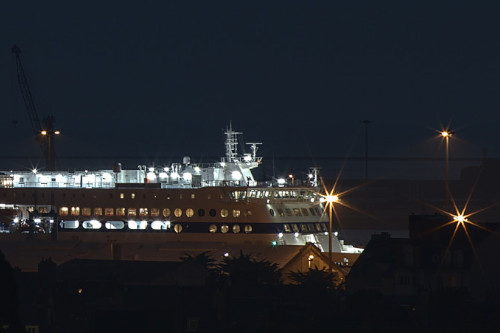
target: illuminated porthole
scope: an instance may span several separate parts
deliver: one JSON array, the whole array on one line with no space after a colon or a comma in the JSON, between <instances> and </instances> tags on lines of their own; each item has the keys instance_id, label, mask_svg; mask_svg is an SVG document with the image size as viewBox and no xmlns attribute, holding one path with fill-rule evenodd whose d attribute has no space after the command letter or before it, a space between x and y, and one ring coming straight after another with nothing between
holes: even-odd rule
<instances>
[{"instance_id":1,"label":"illuminated porthole","mask_svg":"<svg viewBox=\"0 0 500 333\"><path fill-rule=\"evenodd\" d=\"M169 217L171 213L169 208L164 208L162 212L163 216L165 217Z\"/></svg>"},{"instance_id":2,"label":"illuminated porthole","mask_svg":"<svg viewBox=\"0 0 500 333\"><path fill-rule=\"evenodd\" d=\"M114 214L114 208L105 208L105 216L113 216Z\"/></svg>"},{"instance_id":3,"label":"illuminated porthole","mask_svg":"<svg viewBox=\"0 0 500 333\"><path fill-rule=\"evenodd\" d=\"M190 208L186 209L186 216L188 217L192 217L194 214L194 210Z\"/></svg>"},{"instance_id":4,"label":"illuminated porthole","mask_svg":"<svg viewBox=\"0 0 500 333\"><path fill-rule=\"evenodd\" d=\"M129 217L133 217L137 216L136 208L129 208L128 207L127 214Z\"/></svg>"},{"instance_id":5,"label":"illuminated porthole","mask_svg":"<svg viewBox=\"0 0 500 333\"><path fill-rule=\"evenodd\" d=\"M80 207L71 207L71 215L74 216L79 216L80 214Z\"/></svg>"},{"instance_id":6,"label":"illuminated porthole","mask_svg":"<svg viewBox=\"0 0 500 333\"><path fill-rule=\"evenodd\" d=\"M203 217L205 214L205 210L203 209L198 209L198 216Z\"/></svg>"},{"instance_id":7,"label":"illuminated porthole","mask_svg":"<svg viewBox=\"0 0 500 333\"><path fill-rule=\"evenodd\" d=\"M275 211L273 209L269 209L269 212L271 216L275 216Z\"/></svg>"},{"instance_id":8,"label":"illuminated porthole","mask_svg":"<svg viewBox=\"0 0 500 333\"><path fill-rule=\"evenodd\" d=\"M182 230L182 226L180 224L176 224L174 227L174 231L177 233L180 233Z\"/></svg>"},{"instance_id":9,"label":"illuminated porthole","mask_svg":"<svg viewBox=\"0 0 500 333\"><path fill-rule=\"evenodd\" d=\"M252 216L252 211L248 209L247 212L247 216Z\"/></svg>"},{"instance_id":10,"label":"illuminated porthole","mask_svg":"<svg viewBox=\"0 0 500 333\"><path fill-rule=\"evenodd\" d=\"M210 209L209 214L211 217L215 217L216 215L217 214L215 209Z\"/></svg>"},{"instance_id":11,"label":"illuminated porthole","mask_svg":"<svg viewBox=\"0 0 500 333\"><path fill-rule=\"evenodd\" d=\"M232 229L233 233L239 233L240 231L240 227L237 223L235 226L234 224Z\"/></svg>"},{"instance_id":12,"label":"illuminated porthole","mask_svg":"<svg viewBox=\"0 0 500 333\"><path fill-rule=\"evenodd\" d=\"M143 217L147 217L148 215L148 208L139 208L139 216Z\"/></svg>"},{"instance_id":13,"label":"illuminated porthole","mask_svg":"<svg viewBox=\"0 0 500 333\"><path fill-rule=\"evenodd\" d=\"M215 224L211 224L209 227L209 232L214 233L217 231L217 226Z\"/></svg>"},{"instance_id":14,"label":"illuminated porthole","mask_svg":"<svg viewBox=\"0 0 500 333\"><path fill-rule=\"evenodd\" d=\"M245 225L244 229L245 233L251 233L252 231L252 226L250 225Z\"/></svg>"},{"instance_id":15,"label":"illuminated porthole","mask_svg":"<svg viewBox=\"0 0 500 333\"><path fill-rule=\"evenodd\" d=\"M221 217L223 217L223 218L228 216L228 210L226 209L222 209L221 212Z\"/></svg>"},{"instance_id":16,"label":"illuminated porthole","mask_svg":"<svg viewBox=\"0 0 500 333\"><path fill-rule=\"evenodd\" d=\"M102 214L102 208L94 208L94 216L102 216L103 212Z\"/></svg>"},{"instance_id":17,"label":"illuminated porthole","mask_svg":"<svg viewBox=\"0 0 500 333\"><path fill-rule=\"evenodd\" d=\"M221 232L223 233L227 233L229 230L229 226L225 224L224 223L221 227Z\"/></svg>"},{"instance_id":18,"label":"illuminated porthole","mask_svg":"<svg viewBox=\"0 0 500 333\"><path fill-rule=\"evenodd\" d=\"M177 207L174 211L175 218L176 217L181 217L182 215L182 209L178 208Z\"/></svg>"},{"instance_id":19,"label":"illuminated porthole","mask_svg":"<svg viewBox=\"0 0 500 333\"><path fill-rule=\"evenodd\" d=\"M159 209L157 208L151 208L151 217L159 217Z\"/></svg>"},{"instance_id":20,"label":"illuminated porthole","mask_svg":"<svg viewBox=\"0 0 500 333\"><path fill-rule=\"evenodd\" d=\"M83 207L85 208L82 208L82 216L90 216L91 214L91 208L87 207Z\"/></svg>"},{"instance_id":21,"label":"illuminated porthole","mask_svg":"<svg viewBox=\"0 0 500 333\"><path fill-rule=\"evenodd\" d=\"M126 215L125 212L125 208L121 207L123 208L116 208L116 216L120 216L122 217Z\"/></svg>"},{"instance_id":22,"label":"illuminated porthole","mask_svg":"<svg viewBox=\"0 0 500 333\"><path fill-rule=\"evenodd\" d=\"M233 217L237 218L238 217L241 215L241 211L237 209L234 209L233 212Z\"/></svg>"},{"instance_id":23,"label":"illuminated porthole","mask_svg":"<svg viewBox=\"0 0 500 333\"><path fill-rule=\"evenodd\" d=\"M69 211L68 207L60 207L59 210L59 216L66 216L68 215L68 211Z\"/></svg>"}]
</instances>

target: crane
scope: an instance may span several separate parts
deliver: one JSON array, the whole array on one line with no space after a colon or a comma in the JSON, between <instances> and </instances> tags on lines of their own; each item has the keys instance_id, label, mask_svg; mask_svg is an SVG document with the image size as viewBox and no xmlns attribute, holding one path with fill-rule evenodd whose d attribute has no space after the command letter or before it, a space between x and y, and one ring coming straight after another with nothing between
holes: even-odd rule
<instances>
[{"instance_id":1,"label":"crane","mask_svg":"<svg viewBox=\"0 0 500 333\"><path fill-rule=\"evenodd\" d=\"M55 119L52 115L43 118L43 127L38 115L24 70L23 63L21 59L21 50L15 43L12 48L12 51L15 55L18 81L21 92L28 114L32 128L37 138L40 142L45 160L45 166L47 171L55 171L55 157L54 136L58 135L61 133L54 128Z\"/></svg>"}]
</instances>

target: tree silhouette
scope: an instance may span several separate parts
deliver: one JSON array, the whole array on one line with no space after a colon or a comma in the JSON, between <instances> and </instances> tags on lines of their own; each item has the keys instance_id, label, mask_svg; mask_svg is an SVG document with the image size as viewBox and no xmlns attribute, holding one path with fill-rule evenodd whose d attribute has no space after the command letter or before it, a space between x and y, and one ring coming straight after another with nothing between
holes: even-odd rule
<instances>
[{"instance_id":1,"label":"tree silhouette","mask_svg":"<svg viewBox=\"0 0 500 333\"><path fill-rule=\"evenodd\" d=\"M211 271L215 270L217 269L217 265L215 259L210 255L210 251L205 251L201 253L198 253L200 254L194 256L188 253L184 255L184 256L180 258L183 262L193 262L198 264L202 266Z\"/></svg>"},{"instance_id":2,"label":"tree silhouette","mask_svg":"<svg viewBox=\"0 0 500 333\"><path fill-rule=\"evenodd\" d=\"M17 286L15 274L14 270L4 256L4 255L0 250L0 331L11 332L24 332L24 328L20 321L19 314L19 307Z\"/></svg>"},{"instance_id":3,"label":"tree silhouette","mask_svg":"<svg viewBox=\"0 0 500 333\"><path fill-rule=\"evenodd\" d=\"M220 267L221 273L228 278L231 285L234 286L248 286L271 285L276 285L281 284L281 270L279 269L277 264L264 260L257 260L248 254L243 254L241 250L239 257L225 257Z\"/></svg>"},{"instance_id":4,"label":"tree silhouette","mask_svg":"<svg viewBox=\"0 0 500 333\"><path fill-rule=\"evenodd\" d=\"M304 287L309 290L323 291L336 289L336 288L340 282L340 279L338 273L332 272L325 268L320 269L316 267L309 270L305 272L290 272L289 278L296 284Z\"/></svg>"}]
</instances>

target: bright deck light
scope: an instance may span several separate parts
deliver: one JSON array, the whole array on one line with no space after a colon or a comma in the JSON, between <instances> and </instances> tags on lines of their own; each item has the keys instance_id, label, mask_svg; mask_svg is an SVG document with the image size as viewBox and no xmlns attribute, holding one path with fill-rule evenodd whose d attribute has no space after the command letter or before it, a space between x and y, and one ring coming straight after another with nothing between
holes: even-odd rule
<instances>
[{"instance_id":1,"label":"bright deck light","mask_svg":"<svg viewBox=\"0 0 500 333\"><path fill-rule=\"evenodd\" d=\"M240 180L242 176L240 172L236 170L232 172L231 175L233 180Z\"/></svg>"}]
</instances>

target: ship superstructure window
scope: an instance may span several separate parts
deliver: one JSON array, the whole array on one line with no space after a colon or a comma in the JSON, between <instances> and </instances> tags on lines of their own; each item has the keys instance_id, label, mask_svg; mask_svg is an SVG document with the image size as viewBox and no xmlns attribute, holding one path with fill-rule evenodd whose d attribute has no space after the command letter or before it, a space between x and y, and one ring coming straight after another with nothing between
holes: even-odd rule
<instances>
[{"instance_id":1,"label":"ship superstructure window","mask_svg":"<svg viewBox=\"0 0 500 333\"><path fill-rule=\"evenodd\" d=\"M168 208L164 208L162 212L163 216L165 217L169 217L171 213L170 209Z\"/></svg>"},{"instance_id":2,"label":"ship superstructure window","mask_svg":"<svg viewBox=\"0 0 500 333\"><path fill-rule=\"evenodd\" d=\"M245 225L244 229L245 233L251 233L252 231L252 226L250 225Z\"/></svg>"},{"instance_id":3,"label":"ship superstructure window","mask_svg":"<svg viewBox=\"0 0 500 333\"><path fill-rule=\"evenodd\" d=\"M297 224L292 224L292 228L293 232L298 233L299 231L299 226L298 228Z\"/></svg>"},{"instance_id":4,"label":"ship superstructure window","mask_svg":"<svg viewBox=\"0 0 500 333\"><path fill-rule=\"evenodd\" d=\"M60 207L59 210L59 216L68 216L68 211L69 211L68 207Z\"/></svg>"},{"instance_id":5,"label":"ship superstructure window","mask_svg":"<svg viewBox=\"0 0 500 333\"><path fill-rule=\"evenodd\" d=\"M148 215L148 208L139 208L139 216L143 217L147 217Z\"/></svg>"},{"instance_id":6,"label":"ship superstructure window","mask_svg":"<svg viewBox=\"0 0 500 333\"><path fill-rule=\"evenodd\" d=\"M82 210L82 216L90 216L91 214L91 208L87 207L83 207Z\"/></svg>"},{"instance_id":7,"label":"ship superstructure window","mask_svg":"<svg viewBox=\"0 0 500 333\"><path fill-rule=\"evenodd\" d=\"M240 226L238 224L234 224L232 229L233 231L233 233L239 233L240 231Z\"/></svg>"},{"instance_id":8,"label":"ship superstructure window","mask_svg":"<svg viewBox=\"0 0 500 333\"><path fill-rule=\"evenodd\" d=\"M178 208L177 207L174 211L174 216L177 217L181 217L182 215L182 209Z\"/></svg>"},{"instance_id":9,"label":"ship superstructure window","mask_svg":"<svg viewBox=\"0 0 500 333\"><path fill-rule=\"evenodd\" d=\"M292 211L288 208L287 209L286 207L285 212L287 216L292 216Z\"/></svg>"},{"instance_id":10,"label":"ship superstructure window","mask_svg":"<svg viewBox=\"0 0 500 333\"><path fill-rule=\"evenodd\" d=\"M114 209L112 208L105 208L105 216L113 216L114 214Z\"/></svg>"},{"instance_id":11,"label":"ship superstructure window","mask_svg":"<svg viewBox=\"0 0 500 333\"><path fill-rule=\"evenodd\" d=\"M77 229L79 226L79 221L76 220L72 221L64 221L64 220L59 223L59 224L62 229Z\"/></svg>"},{"instance_id":12,"label":"ship superstructure window","mask_svg":"<svg viewBox=\"0 0 500 333\"><path fill-rule=\"evenodd\" d=\"M85 221L82 223L82 227L85 229L99 229L102 227L102 223L99 221L95 220L91 220L89 221Z\"/></svg>"},{"instance_id":13,"label":"ship superstructure window","mask_svg":"<svg viewBox=\"0 0 500 333\"><path fill-rule=\"evenodd\" d=\"M217 226L215 224L211 224L209 227L209 232L211 233L215 233L217 230Z\"/></svg>"},{"instance_id":14,"label":"ship superstructure window","mask_svg":"<svg viewBox=\"0 0 500 333\"><path fill-rule=\"evenodd\" d=\"M247 194L246 191L233 191L230 193L230 197L235 200L245 199Z\"/></svg>"},{"instance_id":15,"label":"ship superstructure window","mask_svg":"<svg viewBox=\"0 0 500 333\"><path fill-rule=\"evenodd\" d=\"M308 232L308 229L306 224L300 224L300 226L301 232L306 233Z\"/></svg>"},{"instance_id":16,"label":"ship superstructure window","mask_svg":"<svg viewBox=\"0 0 500 333\"><path fill-rule=\"evenodd\" d=\"M124 199L124 193L120 193L120 197L119 195L120 199Z\"/></svg>"},{"instance_id":17,"label":"ship superstructure window","mask_svg":"<svg viewBox=\"0 0 500 333\"><path fill-rule=\"evenodd\" d=\"M221 227L221 232L223 233L227 233L229 229L229 226L227 224L223 224Z\"/></svg>"},{"instance_id":18,"label":"ship superstructure window","mask_svg":"<svg viewBox=\"0 0 500 333\"><path fill-rule=\"evenodd\" d=\"M151 216L154 217L158 217L159 215L159 209L157 208L151 208Z\"/></svg>"},{"instance_id":19,"label":"ship superstructure window","mask_svg":"<svg viewBox=\"0 0 500 333\"><path fill-rule=\"evenodd\" d=\"M269 212L271 216L275 216L275 211L273 209L269 209Z\"/></svg>"},{"instance_id":20,"label":"ship superstructure window","mask_svg":"<svg viewBox=\"0 0 500 333\"><path fill-rule=\"evenodd\" d=\"M287 232L291 232L291 229L289 224L284 224L283 227L284 227L284 231Z\"/></svg>"},{"instance_id":21,"label":"ship superstructure window","mask_svg":"<svg viewBox=\"0 0 500 333\"><path fill-rule=\"evenodd\" d=\"M195 195L193 192L191 195L191 199L195 199Z\"/></svg>"},{"instance_id":22,"label":"ship superstructure window","mask_svg":"<svg viewBox=\"0 0 500 333\"><path fill-rule=\"evenodd\" d=\"M97 216L102 216L102 208L94 208L94 214L92 215Z\"/></svg>"},{"instance_id":23,"label":"ship superstructure window","mask_svg":"<svg viewBox=\"0 0 500 333\"><path fill-rule=\"evenodd\" d=\"M211 217L215 217L217 214L216 210L214 209L210 209L209 214Z\"/></svg>"},{"instance_id":24,"label":"ship superstructure window","mask_svg":"<svg viewBox=\"0 0 500 333\"><path fill-rule=\"evenodd\" d=\"M137 215L136 212L136 208L128 208L128 216L131 217L135 217Z\"/></svg>"},{"instance_id":25,"label":"ship superstructure window","mask_svg":"<svg viewBox=\"0 0 500 333\"><path fill-rule=\"evenodd\" d=\"M302 216L301 212L299 208L293 208L293 212L295 216Z\"/></svg>"},{"instance_id":26,"label":"ship superstructure window","mask_svg":"<svg viewBox=\"0 0 500 333\"><path fill-rule=\"evenodd\" d=\"M283 209L279 208L278 211L279 216L284 217L285 215Z\"/></svg>"},{"instance_id":27,"label":"ship superstructure window","mask_svg":"<svg viewBox=\"0 0 500 333\"><path fill-rule=\"evenodd\" d=\"M108 229L113 230L118 229L122 229L125 227L125 223L122 221L107 221L105 224L105 228Z\"/></svg>"},{"instance_id":28,"label":"ship superstructure window","mask_svg":"<svg viewBox=\"0 0 500 333\"><path fill-rule=\"evenodd\" d=\"M316 216L316 212L314 208L315 207L310 207L309 210L312 216Z\"/></svg>"},{"instance_id":29,"label":"ship superstructure window","mask_svg":"<svg viewBox=\"0 0 500 333\"><path fill-rule=\"evenodd\" d=\"M238 218L241 214L241 211L237 209L234 209L233 212L233 216L234 218Z\"/></svg>"},{"instance_id":30,"label":"ship superstructure window","mask_svg":"<svg viewBox=\"0 0 500 333\"><path fill-rule=\"evenodd\" d=\"M192 217L194 214L194 210L192 208L188 208L187 210L186 208L186 216L188 217Z\"/></svg>"},{"instance_id":31,"label":"ship superstructure window","mask_svg":"<svg viewBox=\"0 0 500 333\"><path fill-rule=\"evenodd\" d=\"M131 193L131 199L135 199L135 193Z\"/></svg>"},{"instance_id":32,"label":"ship superstructure window","mask_svg":"<svg viewBox=\"0 0 500 333\"><path fill-rule=\"evenodd\" d=\"M153 221L151 224L151 229L156 230L166 230L170 228L170 222L168 221Z\"/></svg>"},{"instance_id":33,"label":"ship superstructure window","mask_svg":"<svg viewBox=\"0 0 500 333\"><path fill-rule=\"evenodd\" d=\"M122 207L120 208L116 208L116 216L123 216L121 217L125 216L126 210L126 209Z\"/></svg>"},{"instance_id":34,"label":"ship superstructure window","mask_svg":"<svg viewBox=\"0 0 500 333\"><path fill-rule=\"evenodd\" d=\"M315 232L315 229L313 224L308 224L307 226L309 231L311 232Z\"/></svg>"},{"instance_id":35,"label":"ship superstructure window","mask_svg":"<svg viewBox=\"0 0 500 333\"><path fill-rule=\"evenodd\" d=\"M205 210L203 209L198 209L198 216L203 217L205 214Z\"/></svg>"},{"instance_id":36,"label":"ship superstructure window","mask_svg":"<svg viewBox=\"0 0 500 333\"><path fill-rule=\"evenodd\" d=\"M71 207L71 215L74 216L79 216L80 214L80 207L76 207L78 206L74 207Z\"/></svg>"},{"instance_id":37,"label":"ship superstructure window","mask_svg":"<svg viewBox=\"0 0 500 333\"><path fill-rule=\"evenodd\" d=\"M39 207L38 210L39 213L48 213L48 208L46 207Z\"/></svg>"},{"instance_id":38,"label":"ship superstructure window","mask_svg":"<svg viewBox=\"0 0 500 333\"><path fill-rule=\"evenodd\" d=\"M221 217L222 217L224 218L228 216L228 210L226 209L221 209Z\"/></svg>"},{"instance_id":39,"label":"ship superstructure window","mask_svg":"<svg viewBox=\"0 0 500 333\"><path fill-rule=\"evenodd\" d=\"M137 221L131 220L127 222L128 228L134 230L145 230L147 227L147 222L145 221Z\"/></svg>"},{"instance_id":40,"label":"ship superstructure window","mask_svg":"<svg viewBox=\"0 0 500 333\"><path fill-rule=\"evenodd\" d=\"M316 226L316 230L319 232L323 231L322 230L321 228L321 224L320 223L316 223L315 226Z\"/></svg>"},{"instance_id":41,"label":"ship superstructure window","mask_svg":"<svg viewBox=\"0 0 500 333\"><path fill-rule=\"evenodd\" d=\"M309 214L307 209L305 208L301 208L302 215L304 216L308 216Z\"/></svg>"}]
</instances>

